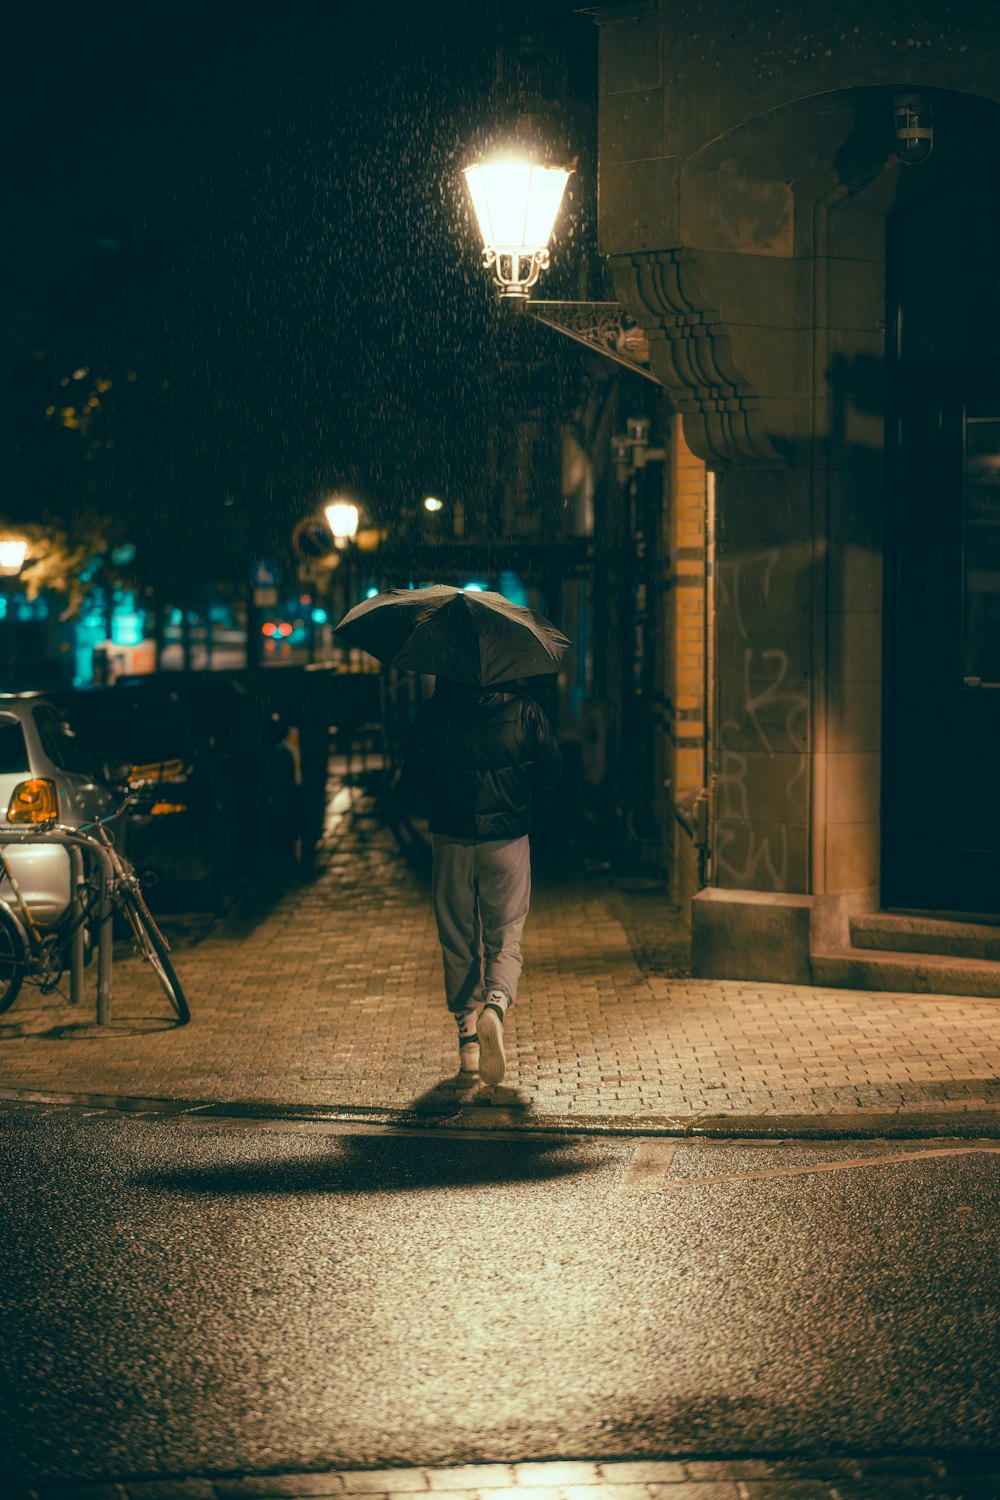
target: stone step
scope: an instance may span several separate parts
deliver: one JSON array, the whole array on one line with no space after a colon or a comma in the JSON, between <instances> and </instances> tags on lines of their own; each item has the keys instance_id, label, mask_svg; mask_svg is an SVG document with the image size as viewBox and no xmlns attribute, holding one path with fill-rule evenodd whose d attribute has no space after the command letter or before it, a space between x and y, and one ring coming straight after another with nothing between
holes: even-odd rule
<instances>
[{"instance_id":1,"label":"stone step","mask_svg":"<svg viewBox=\"0 0 1000 1500\"><path fill-rule=\"evenodd\" d=\"M815 951L811 956L813 983L823 986L904 993L931 993L1000 998L1000 962L952 955L897 951L891 952L849 948L840 950Z\"/></svg>"},{"instance_id":2,"label":"stone step","mask_svg":"<svg viewBox=\"0 0 1000 1500\"><path fill-rule=\"evenodd\" d=\"M851 918L850 928L852 945L860 949L940 955L995 961L1000 961L1000 926L981 922L949 920L921 914L877 912Z\"/></svg>"}]
</instances>

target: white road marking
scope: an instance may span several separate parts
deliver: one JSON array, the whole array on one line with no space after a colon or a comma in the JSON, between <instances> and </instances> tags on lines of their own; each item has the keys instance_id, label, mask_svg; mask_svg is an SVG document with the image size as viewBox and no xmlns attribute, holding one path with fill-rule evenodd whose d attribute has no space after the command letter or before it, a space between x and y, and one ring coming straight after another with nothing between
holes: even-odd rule
<instances>
[{"instance_id":1,"label":"white road marking","mask_svg":"<svg viewBox=\"0 0 1000 1500\"><path fill-rule=\"evenodd\" d=\"M621 1185L623 1191L647 1191L668 1187L666 1176L672 1164L677 1147L677 1141L654 1140L643 1142L636 1147Z\"/></svg>"},{"instance_id":2,"label":"white road marking","mask_svg":"<svg viewBox=\"0 0 1000 1500\"><path fill-rule=\"evenodd\" d=\"M696 1177L677 1177L666 1180L664 1171L655 1182L651 1165L644 1166L645 1178L643 1185L671 1191L690 1187L807 1175L822 1172L833 1172L949 1156L973 1154L1000 1154L1000 1145L970 1145L900 1152L876 1156L863 1156L844 1161L830 1161L789 1167ZM667 1167L673 1159L674 1150L672 1146ZM654 1145L637 1150L656 1150Z\"/></svg>"}]
</instances>

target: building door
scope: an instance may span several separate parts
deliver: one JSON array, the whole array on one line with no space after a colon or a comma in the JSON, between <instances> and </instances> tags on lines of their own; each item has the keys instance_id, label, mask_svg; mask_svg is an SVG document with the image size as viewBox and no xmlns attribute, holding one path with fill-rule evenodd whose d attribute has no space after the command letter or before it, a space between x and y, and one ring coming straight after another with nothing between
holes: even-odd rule
<instances>
[{"instance_id":1,"label":"building door","mask_svg":"<svg viewBox=\"0 0 1000 1500\"><path fill-rule=\"evenodd\" d=\"M1000 913L1000 331L1000 293L995 258L981 229L985 198L1000 207L1000 186L980 181L961 186L912 209L897 228L895 262L898 318L895 359L890 369L888 441L890 475L886 553L882 905L889 907L983 915Z\"/></svg>"},{"instance_id":2,"label":"building door","mask_svg":"<svg viewBox=\"0 0 1000 1500\"><path fill-rule=\"evenodd\" d=\"M889 593L884 821L885 835L883 905L971 913L1000 913L1000 372L994 367L978 369L925 371L901 384L893 528L894 578Z\"/></svg>"}]
</instances>

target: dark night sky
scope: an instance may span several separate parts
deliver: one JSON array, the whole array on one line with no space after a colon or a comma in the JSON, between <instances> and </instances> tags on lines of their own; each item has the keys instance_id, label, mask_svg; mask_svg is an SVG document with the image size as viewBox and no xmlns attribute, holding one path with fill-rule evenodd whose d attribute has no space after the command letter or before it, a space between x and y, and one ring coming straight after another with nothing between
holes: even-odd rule
<instances>
[{"instance_id":1,"label":"dark night sky","mask_svg":"<svg viewBox=\"0 0 1000 1500\"><path fill-rule=\"evenodd\" d=\"M0 290L34 311L36 338L55 368L136 369L147 392L170 380L169 410L149 417L148 498L154 510L251 528L272 512L277 533L337 481L356 486L373 508L389 516L400 498L427 488L461 490L481 461L481 415L511 332L488 287L460 173L482 143L503 134L519 111L508 79L497 79L497 46L513 56L521 31L534 34L548 105L537 122L556 157L582 153L573 199L561 219L564 257L546 279L545 295L580 296L576 278L593 234L596 27L567 0L534 5L258 5L46 5L5 32L14 66L5 108L12 109L2 170L8 225L0 252Z\"/></svg>"}]
</instances>

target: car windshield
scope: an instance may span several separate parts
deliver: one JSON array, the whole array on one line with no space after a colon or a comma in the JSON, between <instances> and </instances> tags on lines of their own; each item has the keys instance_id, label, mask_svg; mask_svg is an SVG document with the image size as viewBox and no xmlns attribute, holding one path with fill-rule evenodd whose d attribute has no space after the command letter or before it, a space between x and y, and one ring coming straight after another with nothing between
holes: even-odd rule
<instances>
[{"instance_id":1,"label":"car windshield","mask_svg":"<svg viewBox=\"0 0 1000 1500\"><path fill-rule=\"evenodd\" d=\"M15 715L0 712L0 774L30 774L30 769L26 741L20 721Z\"/></svg>"}]
</instances>

